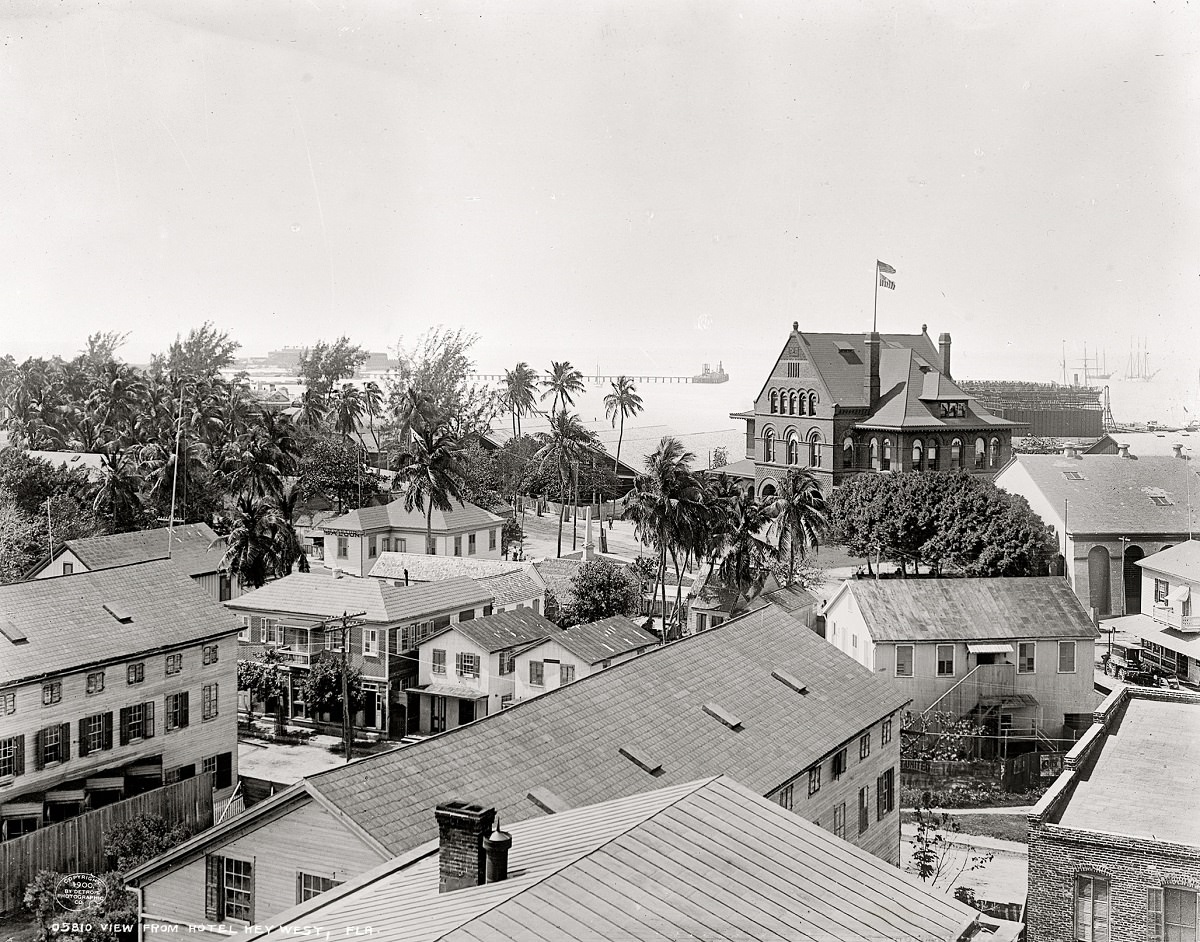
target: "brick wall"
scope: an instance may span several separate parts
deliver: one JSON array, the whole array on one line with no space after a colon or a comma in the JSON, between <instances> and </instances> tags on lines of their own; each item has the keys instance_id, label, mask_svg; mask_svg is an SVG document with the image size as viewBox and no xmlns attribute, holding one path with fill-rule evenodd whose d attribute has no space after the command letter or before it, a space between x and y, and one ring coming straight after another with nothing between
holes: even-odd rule
<instances>
[{"instance_id":1,"label":"brick wall","mask_svg":"<svg viewBox=\"0 0 1200 942\"><path fill-rule=\"evenodd\" d=\"M482 840L490 831L495 818L495 810L458 802L439 804L435 810L439 830L439 893L482 884L485 870L485 857Z\"/></svg>"}]
</instances>

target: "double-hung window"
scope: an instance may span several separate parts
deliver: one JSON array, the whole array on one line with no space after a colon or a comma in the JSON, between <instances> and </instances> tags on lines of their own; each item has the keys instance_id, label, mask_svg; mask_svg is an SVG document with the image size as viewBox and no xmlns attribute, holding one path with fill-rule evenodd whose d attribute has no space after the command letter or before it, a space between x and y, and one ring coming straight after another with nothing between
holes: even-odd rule
<instances>
[{"instance_id":1,"label":"double-hung window","mask_svg":"<svg viewBox=\"0 0 1200 942\"><path fill-rule=\"evenodd\" d=\"M936 648L937 676L941 677L952 676L955 674L954 656L955 652L955 645L951 644L937 644Z\"/></svg>"},{"instance_id":2,"label":"double-hung window","mask_svg":"<svg viewBox=\"0 0 1200 942\"><path fill-rule=\"evenodd\" d=\"M363 628L363 656L377 657L379 654L378 629L368 628Z\"/></svg>"},{"instance_id":3,"label":"double-hung window","mask_svg":"<svg viewBox=\"0 0 1200 942\"><path fill-rule=\"evenodd\" d=\"M133 741L151 738L155 735L154 702L149 701L123 708L120 712L120 745L126 745Z\"/></svg>"},{"instance_id":4,"label":"double-hung window","mask_svg":"<svg viewBox=\"0 0 1200 942\"><path fill-rule=\"evenodd\" d=\"M864 760L870 755L871 745L871 737L869 732L863 734L860 738L859 743L860 761Z\"/></svg>"},{"instance_id":5,"label":"double-hung window","mask_svg":"<svg viewBox=\"0 0 1200 942\"><path fill-rule=\"evenodd\" d=\"M808 796L811 796L819 792L821 785L821 767L819 764L809 769L808 776Z\"/></svg>"},{"instance_id":6,"label":"double-hung window","mask_svg":"<svg viewBox=\"0 0 1200 942\"><path fill-rule=\"evenodd\" d=\"M214 683L202 686L202 720L208 720L218 716L218 684Z\"/></svg>"},{"instance_id":7,"label":"double-hung window","mask_svg":"<svg viewBox=\"0 0 1200 942\"><path fill-rule=\"evenodd\" d=\"M833 833L837 838L845 839L845 829L846 808L845 801L834 806L833 825Z\"/></svg>"},{"instance_id":8,"label":"double-hung window","mask_svg":"<svg viewBox=\"0 0 1200 942\"><path fill-rule=\"evenodd\" d=\"M432 649L431 670L433 674L445 674L447 661L445 649Z\"/></svg>"},{"instance_id":9,"label":"double-hung window","mask_svg":"<svg viewBox=\"0 0 1200 942\"><path fill-rule=\"evenodd\" d=\"M38 743L37 756L40 760L39 768L43 767L52 763L67 761L70 757L70 727L66 723L43 728L38 735Z\"/></svg>"},{"instance_id":10,"label":"double-hung window","mask_svg":"<svg viewBox=\"0 0 1200 942\"><path fill-rule=\"evenodd\" d=\"M202 662L204 666L218 662L218 646L215 644L207 646L204 646L202 650Z\"/></svg>"},{"instance_id":11,"label":"double-hung window","mask_svg":"<svg viewBox=\"0 0 1200 942\"><path fill-rule=\"evenodd\" d=\"M99 752L112 748L112 715L109 711L85 717L79 720L79 756L84 757L94 752Z\"/></svg>"},{"instance_id":12,"label":"double-hung window","mask_svg":"<svg viewBox=\"0 0 1200 942\"><path fill-rule=\"evenodd\" d=\"M472 533L468 535L468 555L474 555L476 552L476 534Z\"/></svg>"},{"instance_id":13,"label":"double-hung window","mask_svg":"<svg viewBox=\"0 0 1200 942\"><path fill-rule=\"evenodd\" d=\"M480 660L478 654L466 652L456 654L456 672L459 676L472 677L478 677L480 673Z\"/></svg>"},{"instance_id":14,"label":"double-hung window","mask_svg":"<svg viewBox=\"0 0 1200 942\"><path fill-rule=\"evenodd\" d=\"M896 653L896 677L913 677L914 645L910 644L898 644L895 649Z\"/></svg>"},{"instance_id":15,"label":"double-hung window","mask_svg":"<svg viewBox=\"0 0 1200 942\"><path fill-rule=\"evenodd\" d=\"M1075 933L1074 937L1077 942L1110 942L1110 919L1109 882L1107 878L1082 874L1075 877Z\"/></svg>"},{"instance_id":16,"label":"double-hung window","mask_svg":"<svg viewBox=\"0 0 1200 942\"><path fill-rule=\"evenodd\" d=\"M458 557L462 557L462 538L460 534L459 536L454 536L453 551L454 556Z\"/></svg>"},{"instance_id":17,"label":"double-hung window","mask_svg":"<svg viewBox=\"0 0 1200 942\"><path fill-rule=\"evenodd\" d=\"M206 872L206 917L215 921L232 920L245 923L253 923L254 883L252 862L229 857L210 855L205 858Z\"/></svg>"},{"instance_id":18,"label":"double-hung window","mask_svg":"<svg viewBox=\"0 0 1200 942\"><path fill-rule=\"evenodd\" d=\"M513 674L515 666L515 656L513 652L509 651L501 651L499 657L499 674L504 675Z\"/></svg>"},{"instance_id":19,"label":"double-hung window","mask_svg":"<svg viewBox=\"0 0 1200 942\"><path fill-rule=\"evenodd\" d=\"M794 784L788 784L779 790L775 797L778 804L783 808L787 810L792 810L794 803Z\"/></svg>"},{"instance_id":20,"label":"double-hung window","mask_svg":"<svg viewBox=\"0 0 1200 942\"><path fill-rule=\"evenodd\" d=\"M24 735L0 739L0 780L11 778L24 773L25 743Z\"/></svg>"},{"instance_id":21,"label":"double-hung window","mask_svg":"<svg viewBox=\"0 0 1200 942\"><path fill-rule=\"evenodd\" d=\"M1018 673L1029 674L1035 673L1036 669L1036 642L1020 642L1018 645Z\"/></svg>"},{"instance_id":22,"label":"double-hung window","mask_svg":"<svg viewBox=\"0 0 1200 942\"><path fill-rule=\"evenodd\" d=\"M882 721L881 728L881 744L886 745L892 740L892 718L890 717Z\"/></svg>"},{"instance_id":23,"label":"double-hung window","mask_svg":"<svg viewBox=\"0 0 1200 942\"><path fill-rule=\"evenodd\" d=\"M1076 673L1076 641L1058 641L1058 673Z\"/></svg>"},{"instance_id":24,"label":"double-hung window","mask_svg":"<svg viewBox=\"0 0 1200 942\"><path fill-rule=\"evenodd\" d=\"M567 664L560 664L560 686L574 682L576 675L576 669L575 665Z\"/></svg>"},{"instance_id":25,"label":"double-hung window","mask_svg":"<svg viewBox=\"0 0 1200 942\"><path fill-rule=\"evenodd\" d=\"M494 528L489 530L489 550L496 550L496 534L497 532Z\"/></svg>"},{"instance_id":26,"label":"double-hung window","mask_svg":"<svg viewBox=\"0 0 1200 942\"><path fill-rule=\"evenodd\" d=\"M847 750L844 748L834 755L832 762L832 776L835 781L839 779L845 772L847 767Z\"/></svg>"},{"instance_id":27,"label":"double-hung window","mask_svg":"<svg viewBox=\"0 0 1200 942\"><path fill-rule=\"evenodd\" d=\"M1146 938L1152 942L1197 942L1200 917L1198 910L1198 894L1195 890L1169 887L1152 887L1147 890L1146 927Z\"/></svg>"},{"instance_id":28,"label":"double-hung window","mask_svg":"<svg viewBox=\"0 0 1200 942\"><path fill-rule=\"evenodd\" d=\"M42 699L43 705L51 705L60 702L62 698L62 681L52 681L42 685Z\"/></svg>"},{"instance_id":29,"label":"double-hung window","mask_svg":"<svg viewBox=\"0 0 1200 942\"><path fill-rule=\"evenodd\" d=\"M378 554L378 543L377 538L374 534L368 537L368 558L375 558Z\"/></svg>"},{"instance_id":30,"label":"double-hung window","mask_svg":"<svg viewBox=\"0 0 1200 942\"><path fill-rule=\"evenodd\" d=\"M1154 602L1157 604L1163 604L1167 602L1170 589L1169 581L1155 578L1154 581Z\"/></svg>"},{"instance_id":31,"label":"double-hung window","mask_svg":"<svg viewBox=\"0 0 1200 942\"><path fill-rule=\"evenodd\" d=\"M165 729L169 731L188 727L189 722L188 711L188 695L186 691L174 694L167 695L165 699Z\"/></svg>"},{"instance_id":32,"label":"double-hung window","mask_svg":"<svg viewBox=\"0 0 1200 942\"><path fill-rule=\"evenodd\" d=\"M869 827L869 786L864 786L859 789L858 798L859 821L858 832L860 835L866 832Z\"/></svg>"},{"instance_id":33,"label":"double-hung window","mask_svg":"<svg viewBox=\"0 0 1200 942\"><path fill-rule=\"evenodd\" d=\"M167 675L173 675L181 673L182 663L182 654L166 655L166 661L165 670Z\"/></svg>"},{"instance_id":34,"label":"double-hung window","mask_svg":"<svg viewBox=\"0 0 1200 942\"><path fill-rule=\"evenodd\" d=\"M339 536L337 539L337 547L336 551L338 559L348 559L348 537Z\"/></svg>"},{"instance_id":35,"label":"double-hung window","mask_svg":"<svg viewBox=\"0 0 1200 942\"><path fill-rule=\"evenodd\" d=\"M529 683L533 686L544 686L544 662L540 661L531 661L529 664Z\"/></svg>"},{"instance_id":36,"label":"double-hung window","mask_svg":"<svg viewBox=\"0 0 1200 942\"><path fill-rule=\"evenodd\" d=\"M297 903L305 902L324 892L340 885L343 881L337 880L331 877L322 876L299 872L297 880Z\"/></svg>"}]
</instances>

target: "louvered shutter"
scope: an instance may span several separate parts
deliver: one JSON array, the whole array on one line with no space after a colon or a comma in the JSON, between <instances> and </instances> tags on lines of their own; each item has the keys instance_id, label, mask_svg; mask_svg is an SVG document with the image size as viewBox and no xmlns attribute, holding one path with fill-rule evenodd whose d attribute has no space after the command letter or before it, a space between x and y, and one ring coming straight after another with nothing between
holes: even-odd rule
<instances>
[{"instance_id":1,"label":"louvered shutter","mask_svg":"<svg viewBox=\"0 0 1200 942\"><path fill-rule=\"evenodd\" d=\"M206 884L205 897L206 917L217 922L224 918L223 881L223 874L224 860L222 856L210 855L205 858L206 864Z\"/></svg>"},{"instance_id":2,"label":"louvered shutter","mask_svg":"<svg viewBox=\"0 0 1200 942\"><path fill-rule=\"evenodd\" d=\"M883 775L877 778L876 800L877 810L877 820L882 820L884 816L885 796L885 785Z\"/></svg>"},{"instance_id":3,"label":"louvered shutter","mask_svg":"<svg viewBox=\"0 0 1200 942\"><path fill-rule=\"evenodd\" d=\"M153 701L148 701L143 704L143 739L153 738L155 734L155 709Z\"/></svg>"},{"instance_id":4,"label":"louvered shutter","mask_svg":"<svg viewBox=\"0 0 1200 942\"><path fill-rule=\"evenodd\" d=\"M42 770L44 767L44 730L39 730L35 736L35 743L34 766L35 770Z\"/></svg>"},{"instance_id":5,"label":"louvered shutter","mask_svg":"<svg viewBox=\"0 0 1200 942\"><path fill-rule=\"evenodd\" d=\"M1146 937L1149 942L1164 942L1164 895L1162 887L1152 887L1147 889L1146 930Z\"/></svg>"},{"instance_id":6,"label":"louvered shutter","mask_svg":"<svg viewBox=\"0 0 1200 942\"><path fill-rule=\"evenodd\" d=\"M251 627L250 636L251 643L260 643L263 641L262 630L262 620L261 616L252 616L250 620Z\"/></svg>"},{"instance_id":7,"label":"louvered shutter","mask_svg":"<svg viewBox=\"0 0 1200 942\"><path fill-rule=\"evenodd\" d=\"M129 726L130 708L126 707L119 710L119 723L120 727L119 732L119 742L121 746L127 745L129 738Z\"/></svg>"},{"instance_id":8,"label":"louvered shutter","mask_svg":"<svg viewBox=\"0 0 1200 942\"><path fill-rule=\"evenodd\" d=\"M14 777L23 774L25 769L25 739L24 735L18 735L14 741Z\"/></svg>"},{"instance_id":9,"label":"louvered shutter","mask_svg":"<svg viewBox=\"0 0 1200 942\"><path fill-rule=\"evenodd\" d=\"M179 695L180 700L179 707L179 723L180 727L186 727L189 723L189 696L188 692L184 692Z\"/></svg>"},{"instance_id":10,"label":"louvered shutter","mask_svg":"<svg viewBox=\"0 0 1200 942\"><path fill-rule=\"evenodd\" d=\"M108 750L112 749L113 743L113 714L109 712L104 714L103 721L103 749Z\"/></svg>"},{"instance_id":11,"label":"louvered shutter","mask_svg":"<svg viewBox=\"0 0 1200 942\"><path fill-rule=\"evenodd\" d=\"M464 668L464 656L461 652L456 654L456 674L461 676Z\"/></svg>"},{"instance_id":12,"label":"louvered shutter","mask_svg":"<svg viewBox=\"0 0 1200 942\"><path fill-rule=\"evenodd\" d=\"M82 758L88 755L88 718L81 718L78 722L79 738L79 756Z\"/></svg>"},{"instance_id":13,"label":"louvered shutter","mask_svg":"<svg viewBox=\"0 0 1200 942\"><path fill-rule=\"evenodd\" d=\"M69 723L63 723L60 727L60 744L59 757L60 761L65 762L70 759L70 738L71 728Z\"/></svg>"}]
</instances>

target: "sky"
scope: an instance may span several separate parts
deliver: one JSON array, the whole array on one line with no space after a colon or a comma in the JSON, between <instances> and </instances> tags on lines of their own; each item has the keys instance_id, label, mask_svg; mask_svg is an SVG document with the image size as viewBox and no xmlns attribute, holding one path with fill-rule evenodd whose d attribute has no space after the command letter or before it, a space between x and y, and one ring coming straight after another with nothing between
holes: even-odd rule
<instances>
[{"instance_id":1,"label":"sky","mask_svg":"<svg viewBox=\"0 0 1200 942\"><path fill-rule=\"evenodd\" d=\"M1064 343L1071 373L1088 345L1120 371L1137 337L1166 377L1195 391L1200 373L1200 4L1096 2L665 2L428 3L244 0L60 3L10 0L0 8L0 354L73 356L93 330L129 331L124 357L138 363L205 319L230 332L248 356L346 334L369 349L388 349L440 323L479 334L475 354L484 371L561 359L608 372L692 373L719 360L748 388L770 368L794 320L810 331L870 331L877 258L897 268L896 289L877 292L880 330L953 334L956 377L1061 380Z\"/></svg>"}]
</instances>

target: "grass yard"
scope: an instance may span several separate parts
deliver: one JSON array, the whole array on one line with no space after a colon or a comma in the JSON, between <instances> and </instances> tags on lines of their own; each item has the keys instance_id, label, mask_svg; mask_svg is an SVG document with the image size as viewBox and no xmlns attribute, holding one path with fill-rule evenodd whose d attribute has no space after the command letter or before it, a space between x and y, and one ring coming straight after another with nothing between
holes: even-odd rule
<instances>
[{"instance_id":1,"label":"grass yard","mask_svg":"<svg viewBox=\"0 0 1200 942\"><path fill-rule=\"evenodd\" d=\"M965 835L981 836L1022 843L1028 843L1028 823L1026 815L990 814L961 814L948 817L952 826L956 824L958 833ZM911 812L902 812L902 823L915 823L915 814Z\"/></svg>"}]
</instances>

